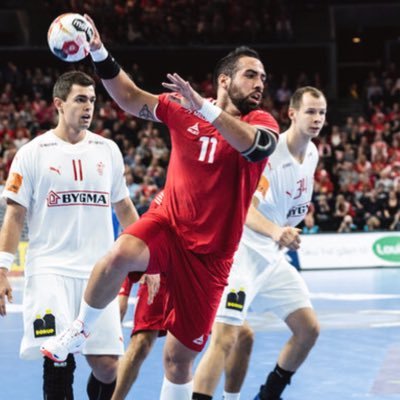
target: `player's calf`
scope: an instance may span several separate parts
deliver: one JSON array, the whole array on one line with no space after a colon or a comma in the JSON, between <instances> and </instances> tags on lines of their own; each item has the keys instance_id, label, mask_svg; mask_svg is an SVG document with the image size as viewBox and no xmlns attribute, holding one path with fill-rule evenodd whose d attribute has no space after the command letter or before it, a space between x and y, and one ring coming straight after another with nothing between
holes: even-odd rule
<instances>
[{"instance_id":1,"label":"player's calf","mask_svg":"<svg viewBox=\"0 0 400 400\"><path fill-rule=\"evenodd\" d=\"M92 373L89 378L87 385L87 392L89 400L110 400L113 394L116 384L116 380L108 384L102 382L97 379Z\"/></svg>"},{"instance_id":2,"label":"player's calf","mask_svg":"<svg viewBox=\"0 0 400 400\"><path fill-rule=\"evenodd\" d=\"M260 387L260 391L254 400L281 400L280 396L284 390L287 385L290 384L291 378L294 372L290 371L286 371L277 365L274 369L268 376L265 384Z\"/></svg>"},{"instance_id":3,"label":"player's calf","mask_svg":"<svg viewBox=\"0 0 400 400\"><path fill-rule=\"evenodd\" d=\"M43 371L43 396L45 400L74 400L73 391L73 381L74 379L73 374L76 367L74 356L71 353L63 363L54 362L48 358L44 358Z\"/></svg>"}]
</instances>

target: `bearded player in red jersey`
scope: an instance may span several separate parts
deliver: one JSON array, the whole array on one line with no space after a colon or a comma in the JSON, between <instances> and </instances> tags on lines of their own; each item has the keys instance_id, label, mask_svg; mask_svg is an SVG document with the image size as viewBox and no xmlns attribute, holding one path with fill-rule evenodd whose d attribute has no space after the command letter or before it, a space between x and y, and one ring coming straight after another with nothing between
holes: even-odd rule
<instances>
[{"instance_id":1,"label":"bearded player in red jersey","mask_svg":"<svg viewBox=\"0 0 400 400\"><path fill-rule=\"evenodd\" d=\"M278 124L271 115L258 109L262 96L266 74L263 65L255 51L246 47L236 49L218 62L214 74L217 90L217 98L215 104L201 97L190 85L177 74L167 74L169 82L162 85L174 93L154 95L139 89L103 46L97 29L91 42L91 55L97 72L109 94L125 111L141 118L164 122L170 129L172 148L164 194L160 207L150 210L123 232L107 255L97 262L89 280L78 318L69 329L45 342L42 348L43 354L60 362L71 352L76 352L94 328L94 324L103 309L118 293L124 279L128 273L166 273L168 296L165 325L168 331L164 351L165 375L160 400L188 400L192 396L192 367L195 356L204 348L224 288L227 282L234 252L237 248L250 202L269 156L275 148L278 138ZM194 393L192 399L208 398Z\"/></svg>"}]
</instances>

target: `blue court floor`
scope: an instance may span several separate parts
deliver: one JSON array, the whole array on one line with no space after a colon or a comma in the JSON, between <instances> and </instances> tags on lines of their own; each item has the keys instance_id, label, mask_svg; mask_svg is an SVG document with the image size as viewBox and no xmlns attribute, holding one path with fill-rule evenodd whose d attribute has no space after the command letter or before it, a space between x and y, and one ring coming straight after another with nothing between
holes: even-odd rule
<instances>
[{"instance_id":1,"label":"blue court floor","mask_svg":"<svg viewBox=\"0 0 400 400\"><path fill-rule=\"evenodd\" d=\"M338 270L324 271L304 271L303 275L311 291L313 302L322 326L321 335L314 349L305 363L295 376L283 396L284 400L350 400L357 399L380 400L400 400L400 268L386 269ZM22 333L21 303L23 278L12 278L15 300L13 305L8 307L8 316L0 319L0 399L32 400L41 399L41 361L23 361L18 358L19 343ZM275 364L279 350L290 335L284 324L265 311L265 304L261 296L256 300L249 319L256 332L256 341L250 368L242 393L242 400L251 400L268 372ZM159 339L152 353L143 366L140 376L127 398L138 400L157 400L163 376L161 359L163 340ZM75 380L75 399L86 399L85 388L89 370L83 357L79 356ZM124 324L128 326L132 315L132 305ZM221 399L222 382L214 398ZM130 330L125 328L124 333L127 341Z\"/></svg>"}]
</instances>

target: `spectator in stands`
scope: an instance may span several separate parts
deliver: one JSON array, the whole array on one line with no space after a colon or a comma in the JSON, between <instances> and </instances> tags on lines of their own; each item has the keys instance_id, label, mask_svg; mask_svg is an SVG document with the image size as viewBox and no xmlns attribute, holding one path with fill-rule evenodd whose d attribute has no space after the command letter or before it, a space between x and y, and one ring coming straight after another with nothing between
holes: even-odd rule
<instances>
[{"instance_id":1,"label":"spectator in stands","mask_svg":"<svg viewBox=\"0 0 400 400\"><path fill-rule=\"evenodd\" d=\"M390 228L393 223L395 220L396 215L400 209L400 201L398 195L393 189L389 191L389 195L383 206L383 227L386 228Z\"/></svg>"},{"instance_id":2,"label":"spectator in stands","mask_svg":"<svg viewBox=\"0 0 400 400\"><path fill-rule=\"evenodd\" d=\"M353 223L353 219L351 215L347 214L348 215L345 215L337 231L339 233L348 233L353 232L357 230L357 226Z\"/></svg>"},{"instance_id":3,"label":"spectator in stands","mask_svg":"<svg viewBox=\"0 0 400 400\"><path fill-rule=\"evenodd\" d=\"M394 217L394 219L392 223L389 228L390 230L395 231L400 231L400 210L398 210Z\"/></svg>"},{"instance_id":4,"label":"spectator in stands","mask_svg":"<svg viewBox=\"0 0 400 400\"><path fill-rule=\"evenodd\" d=\"M342 221L345 216L354 212L352 209L350 202L348 202L345 198L343 194L338 194L336 197L334 211L334 218L336 222L336 225L339 226L341 221Z\"/></svg>"},{"instance_id":5,"label":"spectator in stands","mask_svg":"<svg viewBox=\"0 0 400 400\"><path fill-rule=\"evenodd\" d=\"M364 227L364 231L367 232L372 232L380 229L381 225L379 218L374 215L373 215L368 218Z\"/></svg>"},{"instance_id":6,"label":"spectator in stands","mask_svg":"<svg viewBox=\"0 0 400 400\"><path fill-rule=\"evenodd\" d=\"M373 216L380 218L382 218L382 213L383 215L382 209L383 209L382 205L379 201L377 195L377 191L376 189L372 189L371 191L365 193L360 199L360 203L362 204L364 211L364 217L366 222L369 218Z\"/></svg>"},{"instance_id":7,"label":"spectator in stands","mask_svg":"<svg viewBox=\"0 0 400 400\"><path fill-rule=\"evenodd\" d=\"M331 207L329 204L327 194L321 194L317 197L318 199L315 205L315 211L314 216L317 224L320 228L321 231L328 231L332 229L333 220L332 216Z\"/></svg>"},{"instance_id":8,"label":"spectator in stands","mask_svg":"<svg viewBox=\"0 0 400 400\"><path fill-rule=\"evenodd\" d=\"M334 187L334 186L327 171L323 169L319 171L319 172L316 176L316 180L317 180L319 184L320 190L322 193L333 193Z\"/></svg>"},{"instance_id":9,"label":"spectator in stands","mask_svg":"<svg viewBox=\"0 0 400 400\"><path fill-rule=\"evenodd\" d=\"M368 174L370 173L372 169L372 165L370 161L369 161L364 153L359 153L354 167L355 171L360 174L362 173L366 173Z\"/></svg>"},{"instance_id":10,"label":"spectator in stands","mask_svg":"<svg viewBox=\"0 0 400 400\"><path fill-rule=\"evenodd\" d=\"M302 233L305 234L314 234L319 232L319 226L315 224L314 214L312 212L308 212L305 217L304 220L304 225L302 229Z\"/></svg>"},{"instance_id":11,"label":"spectator in stands","mask_svg":"<svg viewBox=\"0 0 400 400\"><path fill-rule=\"evenodd\" d=\"M285 75L282 79L280 86L277 90L275 94L275 99L278 107L280 107L285 104L289 104L290 99L292 94L292 90L289 88L288 81L288 77Z\"/></svg>"}]
</instances>

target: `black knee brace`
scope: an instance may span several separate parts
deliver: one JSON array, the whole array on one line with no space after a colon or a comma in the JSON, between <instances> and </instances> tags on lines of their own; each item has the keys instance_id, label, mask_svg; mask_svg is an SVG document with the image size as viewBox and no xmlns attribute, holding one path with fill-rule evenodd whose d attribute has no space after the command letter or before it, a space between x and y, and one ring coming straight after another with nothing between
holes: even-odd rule
<instances>
[{"instance_id":1,"label":"black knee brace","mask_svg":"<svg viewBox=\"0 0 400 400\"><path fill-rule=\"evenodd\" d=\"M113 394L116 384L116 380L115 380L109 384L105 384L100 381L91 373L87 385L87 393L90 400L110 400Z\"/></svg>"},{"instance_id":2,"label":"black knee brace","mask_svg":"<svg viewBox=\"0 0 400 400\"><path fill-rule=\"evenodd\" d=\"M43 369L43 396L44 400L74 400L73 391L73 374L76 367L74 356L70 353L65 362L61 363L54 362L46 357L44 360Z\"/></svg>"}]
</instances>

